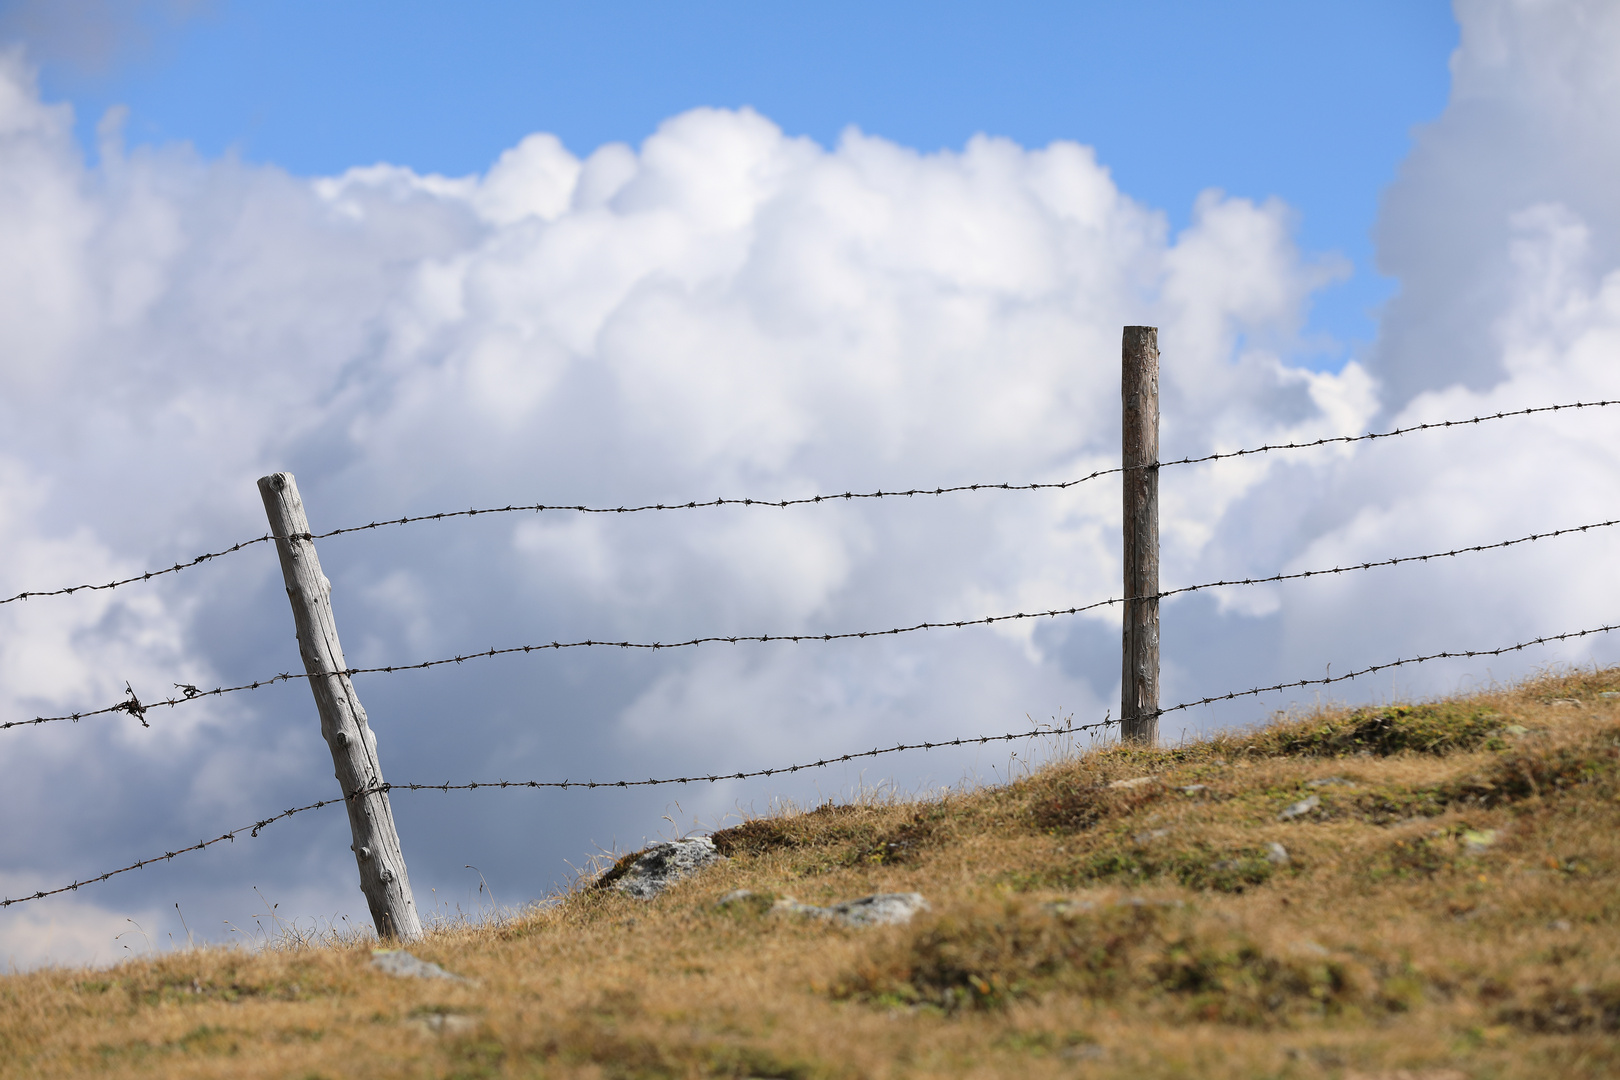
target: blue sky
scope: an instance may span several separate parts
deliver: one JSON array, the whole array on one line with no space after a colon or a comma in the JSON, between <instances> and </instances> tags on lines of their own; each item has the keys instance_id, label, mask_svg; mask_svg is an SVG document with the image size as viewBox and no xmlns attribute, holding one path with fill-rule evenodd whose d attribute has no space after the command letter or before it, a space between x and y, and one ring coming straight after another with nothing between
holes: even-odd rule
<instances>
[{"instance_id":1,"label":"blue sky","mask_svg":"<svg viewBox=\"0 0 1620 1080\"><path fill-rule=\"evenodd\" d=\"M75 103L81 138L93 153L95 125L109 106L129 106L126 136L132 143L188 142L208 157L231 153L308 176L381 161L452 175L480 172L527 133L553 132L578 155L615 140L638 144L666 119L695 106L754 107L785 129L831 146L848 125L916 149L960 148L975 132L1004 136L1030 148L1063 138L1094 146L1122 189L1185 227L1197 193L1209 187L1259 200L1275 195L1297 211L1298 242L1309 252L1338 251L1354 262L1353 276L1317 295L1309 326L1336 339L1311 361L1331 368L1374 334L1374 311L1394 286L1376 270L1370 235L1382 192L1410 147L1410 129L1439 115L1458 31L1448 6L1436 0L1078 3L626 3L236 2L141 7L95 50L56 24L41 33L46 95Z\"/></svg>"}]
</instances>

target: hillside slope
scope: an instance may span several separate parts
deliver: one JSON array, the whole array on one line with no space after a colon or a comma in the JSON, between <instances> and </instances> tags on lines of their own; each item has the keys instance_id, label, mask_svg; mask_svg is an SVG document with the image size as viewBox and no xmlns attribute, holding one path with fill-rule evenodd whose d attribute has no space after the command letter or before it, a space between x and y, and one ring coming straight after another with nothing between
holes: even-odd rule
<instances>
[{"instance_id":1,"label":"hillside slope","mask_svg":"<svg viewBox=\"0 0 1620 1080\"><path fill-rule=\"evenodd\" d=\"M262 951L190 950L101 971L47 970L0 979L0 1073L6 1076L321 1077L513 1076L730 1077L1074 1076L1117 1077L1601 1077L1620 1073L1620 668L1550 676L1498 692L1414 706L1322 712L1246 734L1153 751L1115 748L1074 755L1010 784L916 802L868 802L746 822L714 837L729 857L648 903L589 886L508 922L439 928L411 951L473 981L398 979L373 971L368 941ZM820 904L882 891L920 891L933 907L906 926L852 929L770 910L780 895ZM716 906L724 893L753 889L752 901Z\"/></svg>"}]
</instances>

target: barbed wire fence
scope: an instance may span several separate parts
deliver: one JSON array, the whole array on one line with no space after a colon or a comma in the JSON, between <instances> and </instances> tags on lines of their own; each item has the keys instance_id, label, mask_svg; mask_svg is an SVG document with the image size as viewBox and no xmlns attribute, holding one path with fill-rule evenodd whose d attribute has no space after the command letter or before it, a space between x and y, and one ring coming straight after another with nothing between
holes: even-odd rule
<instances>
[{"instance_id":1,"label":"barbed wire fence","mask_svg":"<svg viewBox=\"0 0 1620 1080\"><path fill-rule=\"evenodd\" d=\"M0 731L122 713L149 727L148 712L294 681L347 680L353 676L394 674L517 654L585 648L658 651L720 644L827 643L1072 616L1108 607L1163 599L1200 591L1294 581L1464 556L1616 527L1618 518L1451 549L1269 575L1212 581L1153 592L1149 595L1113 597L1068 607L841 632L699 636L671 642L585 639L497 647L411 663L279 673L245 683L204 689L186 682L173 683L174 695L144 702L127 682L123 700L94 709L1 722ZM846 501L972 493L1057 491L1138 469L1203 464L1262 454L1381 440L1415 433L1450 430L1517 417L1620 405L1620 400L1594 400L1510 410L1463 419L1418 423L1379 432L1264 445L1139 465L1112 466L1066 481L985 483L816 495L780 499L730 498L614 506L535 503L410 515L324 531L271 532L162 568L102 583L22 592L0 599L0 605L33 599L115 589L182 572L264 543L304 543L395 526L501 514L528 513L634 514L737 506L781 509ZM876 747L783 766L685 776L603 780L495 780L462 782L377 782L358 785L338 796L296 806L210 838L55 888L0 900L0 909L73 891L125 873L259 832L275 822L313 810L399 791L465 791L521 788L567 790L684 785L774 777L902 752L985 745L1117 729L1121 720L1111 717L1094 723ZM1445 659L1495 657L1550 643L1579 639L1620 629L1620 623L1542 636L1498 647L1443 651L1385 661L1342 674L1243 688L1155 709L1155 717L1201 706L1280 691L1330 685L1395 668Z\"/></svg>"}]
</instances>

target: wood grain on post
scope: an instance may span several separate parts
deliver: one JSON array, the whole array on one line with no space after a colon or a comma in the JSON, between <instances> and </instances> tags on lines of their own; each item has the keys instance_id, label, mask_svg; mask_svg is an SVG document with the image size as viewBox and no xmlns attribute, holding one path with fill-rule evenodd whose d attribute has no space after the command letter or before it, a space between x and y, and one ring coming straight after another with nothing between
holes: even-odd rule
<instances>
[{"instance_id":1,"label":"wood grain on post","mask_svg":"<svg viewBox=\"0 0 1620 1080\"><path fill-rule=\"evenodd\" d=\"M1152 745L1157 739L1160 653L1159 612L1158 432L1159 424L1159 358L1156 327L1125 326L1122 347L1124 554L1124 612L1121 720L1122 741Z\"/></svg>"},{"instance_id":2,"label":"wood grain on post","mask_svg":"<svg viewBox=\"0 0 1620 1080\"><path fill-rule=\"evenodd\" d=\"M300 650L348 812L361 885L379 937L412 940L423 935L387 793L372 790L383 783L373 732L348 676L330 602L330 582L322 572L293 475L276 472L257 481L277 549L292 610ZM354 792L369 792L349 799Z\"/></svg>"}]
</instances>

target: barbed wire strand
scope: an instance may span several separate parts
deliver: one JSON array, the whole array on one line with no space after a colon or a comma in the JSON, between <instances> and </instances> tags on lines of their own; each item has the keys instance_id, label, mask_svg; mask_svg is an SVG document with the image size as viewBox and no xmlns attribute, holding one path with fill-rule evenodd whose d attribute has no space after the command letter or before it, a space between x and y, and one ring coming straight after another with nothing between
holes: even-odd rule
<instances>
[{"instance_id":1,"label":"barbed wire strand","mask_svg":"<svg viewBox=\"0 0 1620 1080\"><path fill-rule=\"evenodd\" d=\"M0 908L77 890L82 886L103 882L114 876L160 862L168 861L180 855L201 850L226 841L233 841L239 835L245 832L256 838L260 830L273 823L296 814L330 805L342 804L345 800L341 797L323 800L290 809L193 845L179 848L161 855L141 860L126 866L56 888L14 898L0 899Z\"/></svg>"},{"instance_id":2,"label":"barbed wire strand","mask_svg":"<svg viewBox=\"0 0 1620 1080\"><path fill-rule=\"evenodd\" d=\"M597 507L575 504L526 504L409 516L303 535L299 538L313 540L397 525L501 513L565 511L589 514L620 514L736 506L785 507L829 502L922 496L936 496L960 492L1064 490L1099 478L1138 469L1205 463L1281 450L1295 450L1389 438L1432 429L1445 429L1546 412L1603 407L1620 404L1620 399L1570 403L1500 412L1461 420L1420 423L1383 432L1321 438L1313 441L1280 443L1142 465L1099 469L1079 478L1062 481L1021 483L977 483L921 488L834 493L776 500L721 497L677 503L658 503Z\"/></svg>"},{"instance_id":3,"label":"barbed wire strand","mask_svg":"<svg viewBox=\"0 0 1620 1080\"><path fill-rule=\"evenodd\" d=\"M1560 404L1500 412L1461 420L1420 423L1383 432L1327 437L1312 441L1280 443L1141 465L1100 469L1081 477L1064 481L1021 483L978 483L907 489L815 495L788 499L722 498L681 502L595 507L577 504L509 504L505 506L409 515L325 531L293 534L293 538L312 541L387 527L457 518L510 513L570 512L590 514L618 514L683 510L729 506L786 507L827 502L922 496L940 496L959 492L1064 490L1099 478L1136 469L1198 464L1283 450L1298 450L1396 437L1415 432L1467 426L1496 420L1549 412L1605 407L1620 404L1620 399ZM101 584L88 584L50 590L25 591L0 600L0 605L35 598L111 589L178 572L276 538L268 534L164 568Z\"/></svg>"},{"instance_id":4,"label":"barbed wire strand","mask_svg":"<svg viewBox=\"0 0 1620 1080\"><path fill-rule=\"evenodd\" d=\"M162 569L148 571L128 577L101 584L85 584L45 591L25 591L0 600L1 605L34 598L62 595L71 595L79 592L109 590L133 583L148 581L158 577L179 572L273 539L272 534L268 534L234 544L228 548L199 555L186 562Z\"/></svg>"},{"instance_id":5,"label":"barbed wire strand","mask_svg":"<svg viewBox=\"0 0 1620 1080\"><path fill-rule=\"evenodd\" d=\"M621 788L676 785L769 777L905 751L980 745L1048 736L1061 736L1097 730L1118 724L1117 720L1105 720L1094 724L1062 727L1047 727L1027 732L905 744L840 755L802 764L744 772L709 774L656 779L603 781L509 781L505 780L431 784L388 782L352 793L350 798L394 790L427 791L477 790L487 788L539 788L570 789Z\"/></svg>"},{"instance_id":6,"label":"barbed wire strand","mask_svg":"<svg viewBox=\"0 0 1620 1080\"><path fill-rule=\"evenodd\" d=\"M1182 703L1160 710L1160 715L1208 704L1289 689L1328 685L1403 666L1442 659L1492 657L1518 651L1538 645L1577 639L1620 629L1620 624L1608 624L1589 629L1539 637L1509 646L1487 650L1447 651L1381 663L1338 676L1299 680L1216 695Z\"/></svg>"},{"instance_id":7,"label":"barbed wire strand","mask_svg":"<svg viewBox=\"0 0 1620 1080\"><path fill-rule=\"evenodd\" d=\"M497 648L416 663L347 669L320 675L391 674L520 653L590 647L654 650L690 647L713 643L751 643L849 640L898 635L934 629L951 629L1013 621L1070 616L1126 602L1117 597L1068 608L955 621L925 622L881 630L815 634L746 635L706 636L668 643L594 640L543 643ZM1256 585L1379 568L1506 548L1521 544L1620 525L1620 518L1545 532L1498 542L1335 567L1292 572L1263 577L1215 581L1159 592L1158 599L1215 588ZM203 690L189 684L175 684L181 696L143 704L125 684L129 700L99 709L70 714L0 723L0 730L123 712L136 716L146 727L145 713L152 708L169 707L202 698L218 696L311 677L307 674L281 673L273 677L239 685Z\"/></svg>"},{"instance_id":8,"label":"barbed wire strand","mask_svg":"<svg viewBox=\"0 0 1620 1080\"><path fill-rule=\"evenodd\" d=\"M212 838L60 887L0 901L1 908L72 891L139 868L228 841L245 832L254 838L266 826L300 813L375 794L404 790L473 790L491 788L553 788L557 789L614 788L672 785L774 776L905 751L976 745L1034 738L1062 736L1101 729L1118 723L1107 719L1094 724L1058 727L1048 725L1026 732L905 744L840 755L811 762L746 772L660 779L605 781L501 781L448 784L385 783L350 792L344 797L321 800L287 810Z\"/></svg>"}]
</instances>

